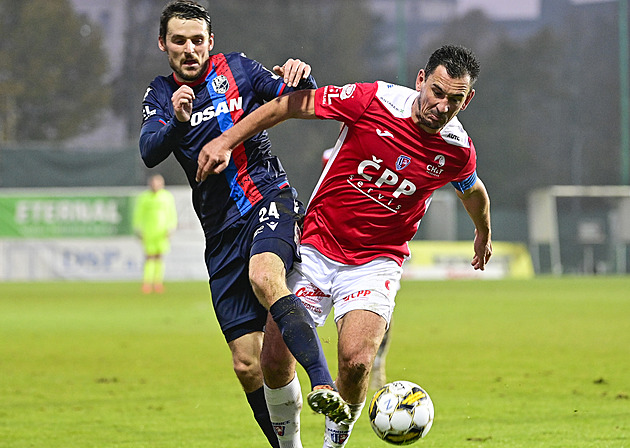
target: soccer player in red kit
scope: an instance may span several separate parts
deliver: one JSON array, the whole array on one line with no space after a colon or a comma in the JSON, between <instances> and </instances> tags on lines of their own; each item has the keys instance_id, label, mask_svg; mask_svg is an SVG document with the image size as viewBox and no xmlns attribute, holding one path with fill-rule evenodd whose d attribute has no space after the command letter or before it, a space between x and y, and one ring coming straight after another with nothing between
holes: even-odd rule
<instances>
[{"instance_id":1,"label":"soccer player in red kit","mask_svg":"<svg viewBox=\"0 0 630 448\"><path fill-rule=\"evenodd\" d=\"M223 169L229 161L232 148L249 136L289 118L336 119L344 124L331 158L320 178L308 205L301 243L301 263L296 263L289 277L289 287L299 296L319 326L333 309L338 331L338 374L336 385L341 395L351 408L352 418L337 424L327 419L324 447L343 447L365 403L372 363L391 317L405 259L409 256L408 241L412 239L436 189L451 182L475 226L472 267L483 271L492 253L489 197L484 184L477 176L475 146L455 115L467 107L475 94L473 87L479 72L479 65L472 51L462 47L447 45L435 51L417 77L415 90L383 82L349 84L343 87L329 86L292 93L269 102L204 147L199 155L197 177L202 179ZM263 352L263 371L273 371L274 384L267 383L265 391L272 421L293 421L287 406L274 408L274 403L281 403L296 366L273 325L268 320L266 348ZM273 338L279 342L267 344Z\"/></svg>"}]
</instances>

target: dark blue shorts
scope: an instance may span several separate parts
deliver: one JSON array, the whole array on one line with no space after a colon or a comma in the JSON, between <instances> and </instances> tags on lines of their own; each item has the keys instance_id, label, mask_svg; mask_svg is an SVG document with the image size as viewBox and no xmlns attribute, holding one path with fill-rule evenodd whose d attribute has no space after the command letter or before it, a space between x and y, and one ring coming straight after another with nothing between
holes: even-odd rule
<instances>
[{"instance_id":1,"label":"dark blue shorts","mask_svg":"<svg viewBox=\"0 0 630 448\"><path fill-rule=\"evenodd\" d=\"M287 273L290 269L294 260L299 259L298 248L302 219L304 215L304 206L298 201L294 188L285 188L276 195L267 197L258 203L254 209L242 220L219 235L206 239L205 259L210 279L210 286L213 305L217 319L227 342L249 333L263 330L267 316L267 311L259 302L252 289L249 279L249 259L256 254L270 252L277 254L283 261Z\"/></svg>"}]
</instances>

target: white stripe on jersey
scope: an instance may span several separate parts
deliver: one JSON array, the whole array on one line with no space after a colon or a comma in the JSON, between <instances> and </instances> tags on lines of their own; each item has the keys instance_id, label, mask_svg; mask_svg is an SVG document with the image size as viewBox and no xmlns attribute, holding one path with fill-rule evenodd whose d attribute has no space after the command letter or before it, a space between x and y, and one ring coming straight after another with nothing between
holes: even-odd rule
<instances>
[{"instance_id":1,"label":"white stripe on jersey","mask_svg":"<svg viewBox=\"0 0 630 448\"><path fill-rule=\"evenodd\" d=\"M332 152L324 169L315 187L309 200L309 204L317 193L322 182L328 172L330 167L334 161L339 151L345 140L348 131L348 127L344 124L342 127L340 134L333 148L332 147ZM308 210L308 204L307 207Z\"/></svg>"}]
</instances>

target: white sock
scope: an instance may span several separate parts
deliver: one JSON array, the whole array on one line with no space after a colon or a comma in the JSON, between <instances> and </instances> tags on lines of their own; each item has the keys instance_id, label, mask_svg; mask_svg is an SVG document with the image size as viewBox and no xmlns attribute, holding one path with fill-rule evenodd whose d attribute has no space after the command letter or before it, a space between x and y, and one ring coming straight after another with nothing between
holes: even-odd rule
<instances>
[{"instance_id":1,"label":"white sock","mask_svg":"<svg viewBox=\"0 0 630 448\"><path fill-rule=\"evenodd\" d=\"M351 419L340 423L335 423L327 417L325 423L325 432L323 448L341 448L345 446L350 436L354 424L358 419L366 402L364 402L356 404L352 404L348 403L351 413Z\"/></svg>"},{"instance_id":2,"label":"white sock","mask_svg":"<svg viewBox=\"0 0 630 448\"><path fill-rule=\"evenodd\" d=\"M280 447L283 448L302 448L300 437L300 414L302 407L302 400L301 387L296 373L293 380L284 387L273 389L264 384L264 392L271 421L278 438Z\"/></svg>"}]
</instances>

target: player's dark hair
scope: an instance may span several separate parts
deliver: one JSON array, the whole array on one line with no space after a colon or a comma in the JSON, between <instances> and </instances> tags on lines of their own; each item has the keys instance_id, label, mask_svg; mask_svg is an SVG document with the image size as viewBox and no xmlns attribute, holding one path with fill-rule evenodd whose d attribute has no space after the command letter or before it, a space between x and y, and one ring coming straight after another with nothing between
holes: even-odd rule
<instances>
[{"instance_id":1,"label":"player's dark hair","mask_svg":"<svg viewBox=\"0 0 630 448\"><path fill-rule=\"evenodd\" d=\"M475 55L471 50L461 46L451 45L444 45L432 53L424 69L427 76L431 75L440 64L444 66L449 76L453 78L461 78L466 75L470 75L471 85L474 84L478 77L480 69L479 63Z\"/></svg>"},{"instance_id":2,"label":"player's dark hair","mask_svg":"<svg viewBox=\"0 0 630 448\"><path fill-rule=\"evenodd\" d=\"M212 34L211 19L210 15L205 7L194 1L190 0L175 0L166 5L161 13L159 33L160 36L165 42L166 38L168 22L172 18L176 18L188 20L202 20L207 23L208 33Z\"/></svg>"}]
</instances>

